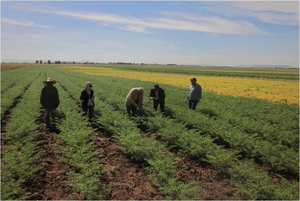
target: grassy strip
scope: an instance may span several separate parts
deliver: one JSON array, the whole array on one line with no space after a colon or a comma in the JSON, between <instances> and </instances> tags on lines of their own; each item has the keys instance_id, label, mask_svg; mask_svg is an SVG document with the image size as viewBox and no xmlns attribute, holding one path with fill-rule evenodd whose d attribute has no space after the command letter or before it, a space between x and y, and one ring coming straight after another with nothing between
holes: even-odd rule
<instances>
[{"instance_id":1,"label":"grassy strip","mask_svg":"<svg viewBox=\"0 0 300 201\"><path fill-rule=\"evenodd\" d=\"M35 120L40 116L40 109L37 105L40 93L40 85L43 79L40 75L32 84L23 96L21 101L13 111L11 115L11 120L8 124L8 127L5 139L8 141L3 152L1 172L1 200L7 200L24 199L23 184L28 177L31 176L41 168L41 166L31 167L31 163L39 157L38 141L36 139L38 132L38 125ZM35 78L31 76L31 79L26 80L30 82Z\"/></svg>"},{"instance_id":2,"label":"grassy strip","mask_svg":"<svg viewBox=\"0 0 300 201\"><path fill-rule=\"evenodd\" d=\"M37 73L40 72L41 67L28 67L26 68L21 68L11 71L1 71L1 95L3 95L6 91L14 86L14 85L19 84L19 81L27 77L36 76L37 76Z\"/></svg>"},{"instance_id":3,"label":"grassy strip","mask_svg":"<svg viewBox=\"0 0 300 201\"><path fill-rule=\"evenodd\" d=\"M219 119L208 118L207 116L200 113L196 113L193 111L188 111L182 108L177 107L176 112L173 117L189 125L187 127L198 129L202 134L210 136L216 139L216 142L220 144L226 145L230 148L237 150L243 156L248 158L252 158L260 162L269 167L274 171L278 172L282 172L293 175L295 177L297 177L299 171L298 166L298 154L293 149L289 149L279 144L274 145L271 142L262 140L257 137L257 133L252 135L243 133L242 131Z\"/></svg>"},{"instance_id":4,"label":"grassy strip","mask_svg":"<svg viewBox=\"0 0 300 201\"><path fill-rule=\"evenodd\" d=\"M245 68L235 68L213 67L194 67L178 66L174 67L141 65L135 65L131 66L125 65L119 65L115 66L111 65L107 66L108 65L94 66L95 68L100 67L107 67L119 70L139 72L147 72L162 73L171 74L169 73L180 74L198 75L207 76L217 76L240 77L262 78L275 79L280 79L295 80L299 79L299 69L263 69L257 68L253 69Z\"/></svg>"},{"instance_id":5,"label":"grassy strip","mask_svg":"<svg viewBox=\"0 0 300 201\"><path fill-rule=\"evenodd\" d=\"M25 68L21 69L18 69L14 71L10 71L9 73L3 72L2 71L1 80L1 87L4 91L1 91L1 119L4 117L5 113L17 98L21 96L24 92L30 85L33 81L39 74L41 68L28 68L30 73L24 72ZM29 76L24 77L24 73ZM6 83L6 82L10 84L6 84ZM13 77L16 76L16 78Z\"/></svg>"},{"instance_id":6,"label":"grassy strip","mask_svg":"<svg viewBox=\"0 0 300 201\"><path fill-rule=\"evenodd\" d=\"M101 116L98 116L98 120L104 127L107 132L112 133L123 151L133 160L146 164L146 170L150 173L150 177L161 193L165 195L165 199L195 199L200 197L199 192L199 188L193 183L186 184L176 180L176 174L177 170L175 165L176 161L173 154L166 154L165 147L157 141L142 136L139 129L137 129L137 125L130 120L126 118L117 111L116 111L109 105L98 100L96 103L96 110L101 111ZM69 79L65 79L62 77L58 78L75 98L79 91L80 87L70 87L73 86Z\"/></svg>"},{"instance_id":7,"label":"grassy strip","mask_svg":"<svg viewBox=\"0 0 300 201\"><path fill-rule=\"evenodd\" d=\"M94 143L90 141L90 137L89 134L94 130L90 127L87 127L87 119L83 117L78 113L78 109L72 100L70 102L70 98L67 92L63 90L61 86L58 84L55 86L58 88L61 102L58 108L58 120L57 125L61 132L59 135L66 143L65 145L60 147L60 148L68 158L63 160L71 165L76 170L67 173L72 176L68 182L72 187L73 189L78 191L85 196L85 199L92 200L99 200L103 199L103 195L108 191L107 187L106 187L100 183L100 179L104 171L101 168L102 164L100 163L105 159L99 159L95 156L98 154L94 151L95 147ZM52 77L55 79L56 77L53 73Z\"/></svg>"}]
</instances>

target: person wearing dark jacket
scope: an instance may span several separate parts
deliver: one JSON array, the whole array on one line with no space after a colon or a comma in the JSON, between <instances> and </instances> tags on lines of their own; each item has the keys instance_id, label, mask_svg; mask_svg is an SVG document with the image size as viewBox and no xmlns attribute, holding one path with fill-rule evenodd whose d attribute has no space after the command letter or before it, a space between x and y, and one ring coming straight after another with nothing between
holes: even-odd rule
<instances>
[{"instance_id":1,"label":"person wearing dark jacket","mask_svg":"<svg viewBox=\"0 0 300 201\"><path fill-rule=\"evenodd\" d=\"M163 88L160 88L158 84L155 84L153 88L151 89L149 97L149 100L153 100L153 106L156 111L157 111L158 105L160 105L160 108L161 112L164 112L165 98L165 93Z\"/></svg>"},{"instance_id":2,"label":"person wearing dark jacket","mask_svg":"<svg viewBox=\"0 0 300 201\"><path fill-rule=\"evenodd\" d=\"M89 118L91 119L93 115L94 105L95 105L94 102L95 94L91 87L93 87L91 82L89 81L87 82L86 83L86 89L81 92L80 101L81 99L82 108L84 112L84 115L87 115L88 110L89 112Z\"/></svg>"},{"instance_id":3,"label":"person wearing dark jacket","mask_svg":"<svg viewBox=\"0 0 300 201\"><path fill-rule=\"evenodd\" d=\"M41 92L40 98L40 102L42 106L45 110L46 122L46 124L49 128L50 124L50 112L53 120L54 119L56 111L56 109L59 105L60 102L57 88L52 85L56 83L56 81L51 79L51 77L48 77L46 81L43 82L45 86L43 88Z\"/></svg>"}]
</instances>

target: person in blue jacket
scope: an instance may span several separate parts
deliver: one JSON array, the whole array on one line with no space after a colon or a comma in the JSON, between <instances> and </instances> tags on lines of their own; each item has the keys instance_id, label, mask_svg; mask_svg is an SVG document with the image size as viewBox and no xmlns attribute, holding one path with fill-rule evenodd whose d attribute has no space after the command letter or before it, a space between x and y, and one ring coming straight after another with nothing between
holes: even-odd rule
<instances>
[{"instance_id":1,"label":"person in blue jacket","mask_svg":"<svg viewBox=\"0 0 300 201\"><path fill-rule=\"evenodd\" d=\"M190 78L191 84L187 98L185 102L189 101L189 109L195 110L197 105L200 101L202 97L202 88L197 82L196 84L197 80L196 78L192 78L191 80Z\"/></svg>"}]
</instances>

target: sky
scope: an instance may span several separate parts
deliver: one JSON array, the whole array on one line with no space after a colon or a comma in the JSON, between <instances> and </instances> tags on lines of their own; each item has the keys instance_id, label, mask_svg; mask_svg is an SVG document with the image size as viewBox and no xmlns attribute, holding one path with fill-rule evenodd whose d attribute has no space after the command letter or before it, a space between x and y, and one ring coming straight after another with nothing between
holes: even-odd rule
<instances>
[{"instance_id":1,"label":"sky","mask_svg":"<svg viewBox=\"0 0 300 201\"><path fill-rule=\"evenodd\" d=\"M24 1L5 1L1 0L1 61L9 61L13 60L22 61L48 60L55 61L79 61L108 62L120 62L170 64L231 66L246 65L288 65L294 67L299 67L299 1L176 1Z\"/></svg>"}]
</instances>

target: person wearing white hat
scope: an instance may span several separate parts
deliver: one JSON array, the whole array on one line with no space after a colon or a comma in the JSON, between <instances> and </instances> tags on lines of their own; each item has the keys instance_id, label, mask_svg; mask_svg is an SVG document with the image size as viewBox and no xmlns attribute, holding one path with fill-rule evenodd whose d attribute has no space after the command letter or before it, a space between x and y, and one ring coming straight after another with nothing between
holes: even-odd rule
<instances>
[{"instance_id":1,"label":"person wearing white hat","mask_svg":"<svg viewBox=\"0 0 300 201\"><path fill-rule=\"evenodd\" d=\"M57 82L50 77L48 77L46 81L43 81L44 85L45 85L42 90L41 93L40 98L40 102L42 106L45 110L46 122L46 124L49 128L50 124L50 112L53 120L54 119L56 111L56 109L59 105L60 102L57 88L53 86Z\"/></svg>"}]
</instances>

